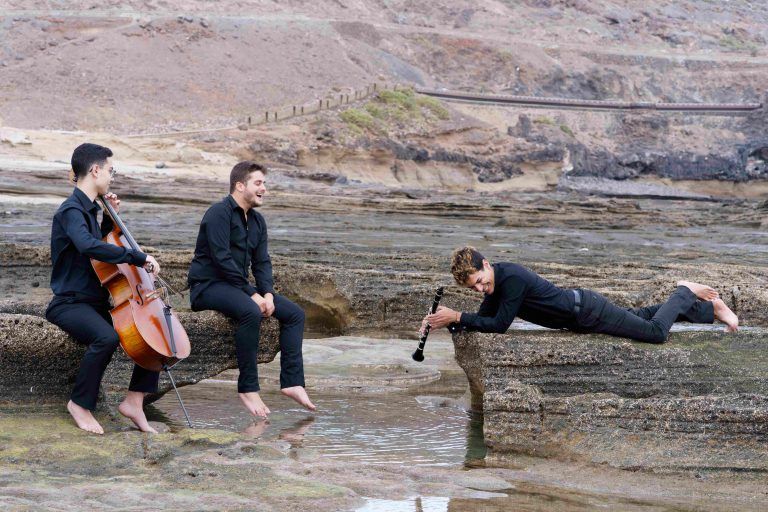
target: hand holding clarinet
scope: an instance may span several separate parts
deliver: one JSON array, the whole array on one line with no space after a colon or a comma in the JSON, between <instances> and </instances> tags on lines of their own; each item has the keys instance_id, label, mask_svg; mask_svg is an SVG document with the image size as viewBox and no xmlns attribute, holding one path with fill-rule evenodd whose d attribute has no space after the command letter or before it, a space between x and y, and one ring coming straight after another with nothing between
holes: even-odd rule
<instances>
[{"instance_id":1,"label":"hand holding clarinet","mask_svg":"<svg viewBox=\"0 0 768 512\"><path fill-rule=\"evenodd\" d=\"M424 360L423 353L427 338L431 329L436 329L448 326L451 331L450 326L457 325L460 320L460 312L438 305L443 295L443 287L439 287L436 292L430 312L423 320L420 331L421 335L420 342L417 349L413 354L413 359L420 362Z\"/></svg>"}]
</instances>

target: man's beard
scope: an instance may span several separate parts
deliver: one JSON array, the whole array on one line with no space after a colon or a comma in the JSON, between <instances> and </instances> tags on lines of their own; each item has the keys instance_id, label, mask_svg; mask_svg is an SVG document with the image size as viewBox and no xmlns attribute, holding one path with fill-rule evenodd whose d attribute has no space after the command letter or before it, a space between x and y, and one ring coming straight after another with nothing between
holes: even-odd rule
<instances>
[{"instance_id":1,"label":"man's beard","mask_svg":"<svg viewBox=\"0 0 768 512\"><path fill-rule=\"evenodd\" d=\"M251 208L255 208L259 206L257 195L255 193L245 198L247 201L250 207Z\"/></svg>"}]
</instances>

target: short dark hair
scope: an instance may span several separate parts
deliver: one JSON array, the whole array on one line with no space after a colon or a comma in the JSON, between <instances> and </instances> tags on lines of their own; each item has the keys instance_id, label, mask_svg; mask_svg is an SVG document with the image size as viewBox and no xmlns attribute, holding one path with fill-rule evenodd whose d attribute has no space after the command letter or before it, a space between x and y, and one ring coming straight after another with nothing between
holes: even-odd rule
<instances>
[{"instance_id":1,"label":"short dark hair","mask_svg":"<svg viewBox=\"0 0 768 512\"><path fill-rule=\"evenodd\" d=\"M483 260L485 259L481 253L471 246L465 246L454 251L452 255L451 268L451 272L456 282L461 285L465 285L470 275L483 269Z\"/></svg>"},{"instance_id":2,"label":"short dark hair","mask_svg":"<svg viewBox=\"0 0 768 512\"><path fill-rule=\"evenodd\" d=\"M234 192L237 182L245 183L251 173L260 171L264 174L267 174L267 169L262 165L252 161L243 161L236 164L232 169L230 175L230 193Z\"/></svg>"},{"instance_id":3,"label":"short dark hair","mask_svg":"<svg viewBox=\"0 0 768 512\"><path fill-rule=\"evenodd\" d=\"M93 164L102 165L108 158L113 156L113 152L109 148L99 145L91 143L84 143L77 147L72 154L71 164L74 175L73 180L76 181L82 177L86 176Z\"/></svg>"}]
</instances>

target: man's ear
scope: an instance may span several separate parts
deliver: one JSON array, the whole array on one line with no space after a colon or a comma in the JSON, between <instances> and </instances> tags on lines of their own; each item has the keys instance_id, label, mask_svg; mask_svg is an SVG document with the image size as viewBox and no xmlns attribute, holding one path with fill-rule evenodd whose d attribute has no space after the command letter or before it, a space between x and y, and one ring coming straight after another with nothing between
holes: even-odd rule
<instances>
[{"instance_id":1,"label":"man's ear","mask_svg":"<svg viewBox=\"0 0 768 512\"><path fill-rule=\"evenodd\" d=\"M491 268L491 266L488 260L484 259L483 260L483 267L486 271L487 270Z\"/></svg>"}]
</instances>

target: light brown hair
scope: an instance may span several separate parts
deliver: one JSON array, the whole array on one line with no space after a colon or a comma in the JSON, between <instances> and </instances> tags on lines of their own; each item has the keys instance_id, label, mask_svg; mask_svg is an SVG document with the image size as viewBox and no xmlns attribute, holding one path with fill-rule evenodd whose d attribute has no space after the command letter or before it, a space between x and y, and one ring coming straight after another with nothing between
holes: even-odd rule
<instances>
[{"instance_id":1,"label":"light brown hair","mask_svg":"<svg viewBox=\"0 0 768 512\"><path fill-rule=\"evenodd\" d=\"M453 252L451 260L451 272L457 283L463 286L467 283L469 276L483 269L483 261L485 258L473 246L466 246L457 249Z\"/></svg>"}]
</instances>

